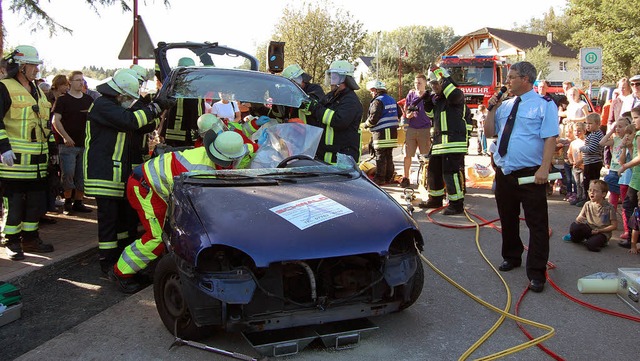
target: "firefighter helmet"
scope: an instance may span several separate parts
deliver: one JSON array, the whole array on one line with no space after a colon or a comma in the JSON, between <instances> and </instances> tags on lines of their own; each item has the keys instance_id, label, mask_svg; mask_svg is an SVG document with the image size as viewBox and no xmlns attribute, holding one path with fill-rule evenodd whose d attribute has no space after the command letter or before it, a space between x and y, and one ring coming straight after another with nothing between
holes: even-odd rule
<instances>
[{"instance_id":1,"label":"firefighter helmet","mask_svg":"<svg viewBox=\"0 0 640 361\"><path fill-rule=\"evenodd\" d=\"M338 60L333 62L332 62L328 70L327 69L327 73L340 73L338 74L353 76L355 68L352 64L345 60Z\"/></svg>"},{"instance_id":2,"label":"firefighter helmet","mask_svg":"<svg viewBox=\"0 0 640 361\"><path fill-rule=\"evenodd\" d=\"M106 82L107 85L118 93L122 95L126 95L136 99L139 97L139 88L140 84L135 76L131 74L132 69L120 69L115 72L114 76Z\"/></svg>"},{"instance_id":3,"label":"firefighter helmet","mask_svg":"<svg viewBox=\"0 0 640 361\"><path fill-rule=\"evenodd\" d=\"M233 131L224 131L219 134L217 134L212 130L205 132L203 142L208 155L214 163L222 167L230 167L234 162L234 161L242 159L247 153L247 148L242 137L237 133Z\"/></svg>"},{"instance_id":4,"label":"firefighter helmet","mask_svg":"<svg viewBox=\"0 0 640 361\"><path fill-rule=\"evenodd\" d=\"M192 59L188 57L181 57L178 62L178 66L184 66L182 67L191 66L195 66L195 61Z\"/></svg>"},{"instance_id":5,"label":"firefighter helmet","mask_svg":"<svg viewBox=\"0 0 640 361\"><path fill-rule=\"evenodd\" d=\"M288 79L293 80L299 77L301 77L304 72L304 70L297 64L293 64L288 66L283 70L282 75L283 76Z\"/></svg>"},{"instance_id":6,"label":"firefighter helmet","mask_svg":"<svg viewBox=\"0 0 640 361\"><path fill-rule=\"evenodd\" d=\"M202 115L197 119L197 125L200 136L202 136L209 130L213 130L217 134L221 133L228 130L227 126L217 117L210 113L206 113Z\"/></svg>"},{"instance_id":7,"label":"firefighter helmet","mask_svg":"<svg viewBox=\"0 0 640 361\"><path fill-rule=\"evenodd\" d=\"M386 90L386 86L385 83L379 80L372 80L366 83L368 84L366 85L368 90L375 89L382 90Z\"/></svg>"},{"instance_id":8,"label":"firefighter helmet","mask_svg":"<svg viewBox=\"0 0 640 361\"><path fill-rule=\"evenodd\" d=\"M148 74L146 69L141 66L137 64L130 65L130 69L134 71L136 75L136 77L140 82L144 82L146 79Z\"/></svg>"},{"instance_id":9,"label":"firefighter helmet","mask_svg":"<svg viewBox=\"0 0 640 361\"><path fill-rule=\"evenodd\" d=\"M28 45L18 45L15 49L12 55L12 58L14 62L21 65L24 64L32 64L39 65L43 63L43 62L39 57L38 53L35 47Z\"/></svg>"}]
</instances>

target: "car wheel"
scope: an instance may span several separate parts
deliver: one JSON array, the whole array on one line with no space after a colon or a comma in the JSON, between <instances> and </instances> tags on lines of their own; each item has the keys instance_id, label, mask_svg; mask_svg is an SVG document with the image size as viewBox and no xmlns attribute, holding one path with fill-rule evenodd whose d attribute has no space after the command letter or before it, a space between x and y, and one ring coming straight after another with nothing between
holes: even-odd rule
<instances>
[{"instance_id":1,"label":"car wheel","mask_svg":"<svg viewBox=\"0 0 640 361\"><path fill-rule=\"evenodd\" d=\"M409 299L407 301L400 305L400 310L406 309L416 302L420 295L422 291L424 283L424 270L422 262L420 258L416 255L417 261L417 266L416 271L410 282L412 283L412 287L410 293Z\"/></svg>"},{"instance_id":2,"label":"car wheel","mask_svg":"<svg viewBox=\"0 0 640 361\"><path fill-rule=\"evenodd\" d=\"M191 316L182 288L180 277L176 263L170 255L166 255L160 259L156 267L154 279L154 297L157 310L162 321L167 329L173 334L177 333L177 337L188 339L199 339L206 336L210 333L211 329L207 327L200 327L196 325Z\"/></svg>"}]
</instances>

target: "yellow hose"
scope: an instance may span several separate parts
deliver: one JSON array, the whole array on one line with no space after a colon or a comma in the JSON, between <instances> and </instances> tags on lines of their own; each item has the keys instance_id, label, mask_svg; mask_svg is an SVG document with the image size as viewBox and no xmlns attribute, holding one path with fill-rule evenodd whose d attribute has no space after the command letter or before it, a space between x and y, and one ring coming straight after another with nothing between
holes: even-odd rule
<instances>
[{"instance_id":1,"label":"yellow hose","mask_svg":"<svg viewBox=\"0 0 640 361\"><path fill-rule=\"evenodd\" d=\"M547 330L546 334L524 343L478 359L476 360L494 360L520 351L538 344L550 338L555 334L555 330L550 326L539 323L516 316L508 312L511 305L511 292L505 280L484 254L480 246L479 238L480 230L479 224L473 220L465 210L466 217L476 226L475 239L477 248L485 262L490 266L494 273L499 277L503 284L507 293L507 298L504 310L498 308L481 299L464 288L437 268L418 250L418 254L424 263L444 279L472 299L483 306L501 315L497 322L479 339L464 353L460 356L459 360L465 360L496 331L503 322L505 318L507 318L542 329Z\"/></svg>"}]
</instances>

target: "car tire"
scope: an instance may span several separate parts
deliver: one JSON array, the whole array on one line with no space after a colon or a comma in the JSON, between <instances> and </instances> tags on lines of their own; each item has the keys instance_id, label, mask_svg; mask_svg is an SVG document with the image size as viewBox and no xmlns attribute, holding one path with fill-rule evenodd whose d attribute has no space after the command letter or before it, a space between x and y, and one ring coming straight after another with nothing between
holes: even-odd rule
<instances>
[{"instance_id":1,"label":"car tire","mask_svg":"<svg viewBox=\"0 0 640 361\"><path fill-rule=\"evenodd\" d=\"M416 256L417 260L417 266L416 271L410 281L412 284L409 299L405 302L401 304L399 310L403 310L409 307L416 302L421 294L423 288L424 282L424 270L422 262L418 255Z\"/></svg>"},{"instance_id":2,"label":"car tire","mask_svg":"<svg viewBox=\"0 0 640 361\"><path fill-rule=\"evenodd\" d=\"M156 267L154 278L154 297L157 310L162 321L166 328L175 336L186 339L200 339L211 335L212 327L201 327L196 325L192 317L183 293L179 272L176 264L171 255L166 255L161 258Z\"/></svg>"}]
</instances>

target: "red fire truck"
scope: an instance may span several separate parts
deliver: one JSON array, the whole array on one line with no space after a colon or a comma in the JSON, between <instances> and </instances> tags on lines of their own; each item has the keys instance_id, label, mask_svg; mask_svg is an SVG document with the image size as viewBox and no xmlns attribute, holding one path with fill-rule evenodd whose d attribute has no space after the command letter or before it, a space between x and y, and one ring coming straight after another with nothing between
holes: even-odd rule
<instances>
[{"instance_id":1,"label":"red fire truck","mask_svg":"<svg viewBox=\"0 0 640 361\"><path fill-rule=\"evenodd\" d=\"M448 70L453 79L465 95L466 103L471 109L475 109L480 104L487 105L488 101L500 88L506 82L506 78L510 65L505 57L493 56L443 56L440 65Z\"/></svg>"}]
</instances>

